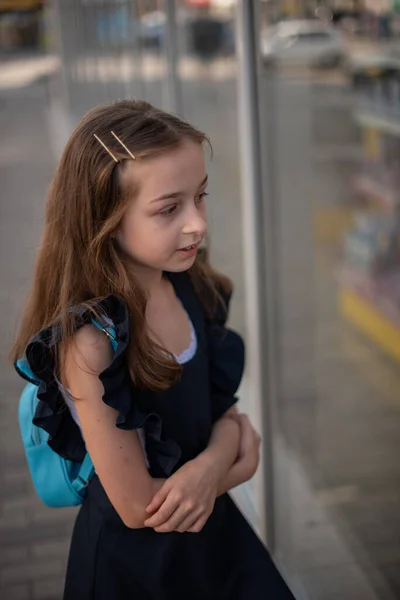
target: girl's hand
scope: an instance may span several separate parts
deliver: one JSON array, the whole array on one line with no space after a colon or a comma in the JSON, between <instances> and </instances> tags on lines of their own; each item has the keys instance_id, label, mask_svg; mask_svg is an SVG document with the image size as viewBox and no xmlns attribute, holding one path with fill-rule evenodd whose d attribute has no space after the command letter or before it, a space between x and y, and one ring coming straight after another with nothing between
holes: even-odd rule
<instances>
[{"instance_id":1,"label":"girl's hand","mask_svg":"<svg viewBox=\"0 0 400 600\"><path fill-rule=\"evenodd\" d=\"M154 514L144 522L145 527L150 527L159 533L176 531L181 532L200 532L213 510L218 491L218 474L209 462L196 459L187 463L166 481L161 489L155 496L145 512Z\"/></svg>"}]
</instances>

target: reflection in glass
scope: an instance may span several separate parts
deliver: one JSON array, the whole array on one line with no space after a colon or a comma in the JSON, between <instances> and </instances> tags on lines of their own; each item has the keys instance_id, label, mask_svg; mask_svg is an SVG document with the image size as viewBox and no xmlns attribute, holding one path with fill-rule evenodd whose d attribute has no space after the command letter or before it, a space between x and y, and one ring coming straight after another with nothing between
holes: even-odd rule
<instances>
[{"instance_id":1,"label":"reflection in glass","mask_svg":"<svg viewBox=\"0 0 400 600\"><path fill-rule=\"evenodd\" d=\"M273 295L277 309L279 384L273 403L278 428L274 433L276 556L307 599L394 599L400 596L400 524L397 516L400 493L398 454L400 450L400 407L397 390L400 386L400 221L399 217L400 47L396 31L398 18L383 5L329 5L329 11L316 11L314 6L281 1L278 6L260 2L261 111L265 129L264 144L273 150L273 214L269 213L276 232L275 253L278 258Z\"/></svg>"}]
</instances>

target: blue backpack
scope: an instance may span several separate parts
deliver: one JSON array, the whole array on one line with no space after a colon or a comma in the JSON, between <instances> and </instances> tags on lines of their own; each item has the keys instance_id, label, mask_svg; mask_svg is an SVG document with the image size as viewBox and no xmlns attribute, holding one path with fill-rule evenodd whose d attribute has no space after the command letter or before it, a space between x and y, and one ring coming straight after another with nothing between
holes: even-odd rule
<instances>
[{"instance_id":1,"label":"blue backpack","mask_svg":"<svg viewBox=\"0 0 400 600\"><path fill-rule=\"evenodd\" d=\"M33 424L33 420L39 400L37 396L38 385L29 382L25 387L20 398L19 409L19 424L28 465L36 491L42 501L50 507L67 507L81 504L86 494L86 489L95 471L92 461L87 452L82 463L78 463L63 458L48 445L49 434L42 429ZM114 352L117 346L116 334L113 326L104 326L94 318L91 322L99 329L105 332L110 339ZM29 368L28 361L24 358L17 361L16 365L19 371L27 375L29 379L36 379Z\"/></svg>"}]
</instances>

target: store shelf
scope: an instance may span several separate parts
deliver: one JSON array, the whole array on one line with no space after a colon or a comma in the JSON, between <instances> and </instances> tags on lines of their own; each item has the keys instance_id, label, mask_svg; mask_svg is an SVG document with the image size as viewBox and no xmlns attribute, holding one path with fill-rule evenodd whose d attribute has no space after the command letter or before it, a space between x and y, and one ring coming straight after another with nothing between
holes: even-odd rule
<instances>
[{"instance_id":1,"label":"store shelf","mask_svg":"<svg viewBox=\"0 0 400 600\"><path fill-rule=\"evenodd\" d=\"M378 283L371 278L348 269L342 269L339 274L340 287L339 292L339 308L344 317L359 329L372 340L386 353L396 360L400 362L400 307L385 289L384 280ZM395 278L400 277L399 273Z\"/></svg>"},{"instance_id":2,"label":"store shelf","mask_svg":"<svg viewBox=\"0 0 400 600\"><path fill-rule=\"evenodd\" d=\"M374 201L379 203L383 208L391 210L392 209L399 205L399 200L398 191L397 193L393 190L375 181L370 177L366 175L356 175L353 180L353 186L355 191Z\"/></svg>"},{"instance_id":3,"label":"store shelf","mask_svg":"<svg viewBox=\"0 0 400 600\"><path fill-rule=\"evenodd\" d=\"M400 136L400 115L398 119L381 114L370 111L364 110L358 110L355 114L355 118L358 123L363 126L372 127L377 129L382 132L393 135Z\"/></svg>"},{"instance_id":4,"label":"store shelf","mask_svg":"<svg viewBox=\"0 0 400 600\"><path fill-rule=\"evenodd\" d=\"M376 74L388 69L400 69L400 61L397 57L389 56L384 53L375 52L371 53L360 52L351 56L349 67L351 73L361 72L374 77Z\"/></svg>"}]
</instances>

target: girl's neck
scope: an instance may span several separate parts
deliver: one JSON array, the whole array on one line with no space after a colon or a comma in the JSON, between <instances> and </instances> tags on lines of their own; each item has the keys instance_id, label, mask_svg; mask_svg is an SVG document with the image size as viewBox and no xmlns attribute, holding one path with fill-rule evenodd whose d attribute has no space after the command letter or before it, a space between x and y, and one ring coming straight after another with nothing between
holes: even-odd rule
<instances>
[{"instance_id":1,"label":"girl's neck","mask_svg":"<svg viewBox=\"0 0 400 600\"><path fill-rule=\"evenodd\" d=\"M163 285L164 281L164 274L162 270L149 269L145 267L134 265L132 265L132 271L133 275L136 280L140 285L148 297L152 295L158 291Z\"/></svg>"}]
</instances>

